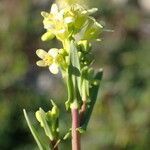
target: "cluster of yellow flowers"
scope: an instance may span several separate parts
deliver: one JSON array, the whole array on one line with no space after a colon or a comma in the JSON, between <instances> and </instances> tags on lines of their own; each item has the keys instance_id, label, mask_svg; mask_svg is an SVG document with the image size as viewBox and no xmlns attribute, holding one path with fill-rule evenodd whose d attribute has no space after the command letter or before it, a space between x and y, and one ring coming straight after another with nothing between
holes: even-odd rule
<instances>
[{"instance_id":1,"label":"cluster of yellow flowers","mask_svg":"<svg viewBox=\"0 0 150 150\"><path fill-rule=\"evenodd\" d=\"M102 30L102 25L97 22L94 18L90 16L93 13L97 11L97 9L95 8L88 10L84 9L84 8L77 4L76 5L72 5L66 8L59 11L57 4L53 4L51 8L51 9L50 13L43 11L42 10L41 14L44 18L43 23L46 30L46 34L45 32L41 37L42 41L52 40L55 36L59 41L61 41L63 45L63 49L64 50L68 53L68 49L65 45L65 41L69 39L73 39L79 43L86 42L86 43L91 41L97 39ZM66 60L60 51L62 50L62 49L51 48L48 52L47 52L41 49L37 49L36 53L42 60L38 61L37 64L39 66L44 67L48 66L51 73L56 74L59 72L59 67L65 68L66 64Z\"/></svg>"}]
</instances>

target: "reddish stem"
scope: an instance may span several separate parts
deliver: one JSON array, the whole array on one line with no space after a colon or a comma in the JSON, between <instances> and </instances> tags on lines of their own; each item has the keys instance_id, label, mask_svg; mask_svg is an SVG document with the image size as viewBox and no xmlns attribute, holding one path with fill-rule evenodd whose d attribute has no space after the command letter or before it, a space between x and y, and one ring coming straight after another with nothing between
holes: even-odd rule
<instances>
[{"instance_id":1,"label":"reddish stem","mask_svg":"<svg viewBox=\"0 0 150 150\"><path fill-rule=\"evenodd\" d=\"M80 146L80 135L78 130L77 129L79 126L79 112L77 108L73 108L72 110L71 108L72 118L72 150L80 150L81 149Z\"/></svg>"}]
</instances>

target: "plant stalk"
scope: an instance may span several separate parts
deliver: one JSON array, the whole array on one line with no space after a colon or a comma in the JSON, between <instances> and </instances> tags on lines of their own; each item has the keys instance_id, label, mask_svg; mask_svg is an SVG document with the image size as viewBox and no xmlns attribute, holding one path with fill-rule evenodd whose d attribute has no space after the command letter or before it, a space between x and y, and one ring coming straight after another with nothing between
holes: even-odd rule
<instances>
[{"instance_id":1,"label":"plant stalk","mask_svg":"<svg viewBox=\"0 0 150 150\"><path fill-rule=\"evenodd\" d=\"M58 141L55 140L51 141L52 149L53 150L58 150L58 147L57 142Z\"/></svg>"},{"instance_id":2,"label":"plant stalk","mask_svg":"<svg viewBox=\"0 0 150 150\"><path fill-rule=\"evenodd\" d=\"M81 150L80 141L80 134L78 130L76 129L78 128L80 123L79 122L80 118L79 120L79 113L78 108L73 108L71 109L72 119L72 150Z\"/></svg>"}]
</instances>

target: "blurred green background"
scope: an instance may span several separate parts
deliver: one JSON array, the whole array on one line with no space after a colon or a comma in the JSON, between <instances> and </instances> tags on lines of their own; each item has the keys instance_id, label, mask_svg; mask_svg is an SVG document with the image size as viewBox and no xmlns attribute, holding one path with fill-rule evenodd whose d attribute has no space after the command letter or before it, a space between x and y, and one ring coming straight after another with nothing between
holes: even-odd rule
<instances>
[{"instance_id":1,"label":"blurred green background","mask_svg":"<svg viewBox=\"0 0 150 150\"><path fill-rule=\"evenodd\" d=\"M107 29L113 29L115 32L103 32L102 43L94 43L93 50L95 57L95 68L101 67L104 68L104 76L101 85L101 91L91 118L88 130L82 137L82 150L150 150L150 67L150 26L149 22L150 12L150 0L91 0L87 1L89 7L98 7L99 11L95 15ZM54 47L60 47L60 43L54 40L50 42L46 43L41 42L40 37L44 32L40 12L43 10L49 10L52 1L48 0L1 0L0 3L0 88L0 150L30 150L37 149L36 145L24 119L22 109L24 108L33 114L40 106L46 110L50 109L50 99L53 98L62 109L60 125L62 135L65 128L69 126L68 120L70 115L65 113L64 102L66 99L66 91L65 86L61 79L61 75L55 76L50 74L48 70L36 67L35 62L38 59L35 54L35 50L39 48L47 49ZM60 145L62 150L70 150L69 139L65 143Z\"/></svg>"}]
</instances>

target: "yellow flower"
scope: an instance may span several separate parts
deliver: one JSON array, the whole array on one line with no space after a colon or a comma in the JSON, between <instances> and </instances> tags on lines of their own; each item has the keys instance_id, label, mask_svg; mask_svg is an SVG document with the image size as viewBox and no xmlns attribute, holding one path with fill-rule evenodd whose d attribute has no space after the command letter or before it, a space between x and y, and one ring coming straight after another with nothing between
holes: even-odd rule
<instances>
[{"instance_id":1,"label":"yellow flower","mask_svg":"<svg viewBox=\"0 0 150 150\"><path fill-rule=\"evenodd\" d=\"M68 23L69 20L69 22L72 20L67 19L65 23L65 20L64 22L63 13L64 13L63 10L61 11L60 12L56 4L53 4L51 8L51 9L50 13L48 13L44 11L41 12L41 14L44 18L43 22L44 26L44 27L47 31L48 32L52 32L50 33L55 36L61 41L62 41L69 36L68 30L68 26L67 26L66 22ZM44 36L44 41L47 40L47 38L45 40L45 37ZM43 37L42 35L42 39L43 41ZM47 35L47 34L46 32L46 37ZM45 34L43 35L45 36Z\"/></svg>"},{"instance_id":2,"label":"yellow flower","mask_svg":"<svg viewBox=\"0 0 150 150\"><path fill-rule=\"evenodd\" d=\"M51 10L50 13L48 13L44 11L41 12L41 14L44 18L43 22L44 26L45 29L49 30L55 28L56 22L62 22L63 20L63 14L59 12L58 6L56 4L52 4Z\"/></svg>"},{"instance_id":3,"label":"yellow flower","mask_svg":"<svg viewBox=\"0 0 150 150\"><path fill-rule=\"evenodd\" d=\"M88 10L77 4L72 5L60 10L59 10L57 5L56 4L52 4L51 11L49 12L44 12L46 11L41 12L41 14L44 18L43 22L44 26L44 27L47 31L46 32L42 37L43 42L44 41L49 40L55 37L55 35L57 39L63 42L70 37L76 38L79 39L90 40L97 39L99 35L102 31L102 27L103 28L94 18L90 16L91 14L96 12L97 10L97 8L93 8Z\"/></svg>"},{"instance_id":4,"label":"yellow flower","mask_svg":"<svg viewBox=\"0 0 150 150\"><path fill-rule=\"evenodd\" d=\"M58 69L62 62L63 64L64 60L63 57L60 53L59 55L59 50L55 48L50 49L48 52L47 52L41 49L38 49L36 52L36 53L42 60L37 61L36 64L41 67L49 67L50 72L54 74L57 74L59 71L59 69Z\"/></svg>"}]
</instances>

